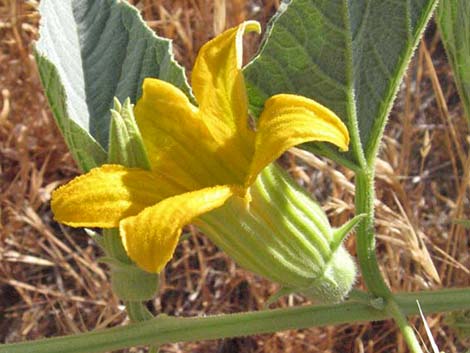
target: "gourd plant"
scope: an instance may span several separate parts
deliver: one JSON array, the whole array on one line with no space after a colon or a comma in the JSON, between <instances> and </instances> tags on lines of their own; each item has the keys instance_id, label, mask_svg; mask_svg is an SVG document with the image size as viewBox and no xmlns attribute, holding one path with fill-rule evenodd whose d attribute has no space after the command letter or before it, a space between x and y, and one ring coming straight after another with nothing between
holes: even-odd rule
<instances>
[{"instance_id":1,"label":"gourd plant","mask_svg":"<svg viewBox=\"0 0 470 353\"><path fill-rule=\"evenodd\" d=\"M211 339L325 325L394 318L412 352L423 352L406 315L419 314L417 299L426 313L470 309L470 289L457 289L393 294L381 275L375 251L374 212L374 185L375 163L385 125L407 65L437 4L437 0L400 0L392 2L357 0L294 0L283 2L266 30L258 55L241 70L241 42L245 31L260 29L252 20L226 32L204 46L194 67L191 90L181 67L174 61L170 41L152 33L132 6L117 0L41 0L40 9L42 20L35 56L50 107L75 160L85 174L55 192L52 206L57 219L70 225L106 228L102 235L88 231L104 250L115 293L124 301L133 324L84 334L0 346L0 352L102 352L138 345L151 345L154 351L159 344L181 341ZM316 305L196 318L153 317L143 303L157 293L158 274L173 254L182 226L191 220L242 266L282 285L278 296L297 291L316 301ZM304 150L325 156L355 172L355 217L338 229L331 227L321 208L276 165L267 165L288 147L299 144ZM466 97L467 76L460 61L469 59L460 47L469 48L468 38L460 38L456 16L459 6L468 10L464 1L443 1L439 21L458 79L460 93ZM341 243L355 226L359 269L368 291L351 290L355 280L356 265ZM194 162L187 154L186 144L199 143L203 151ZM163 154L178 149L188 171ZM247 125L247 105L257 125L255 132ZM140 195L132 180L148 187L148 196ZM198 164L215 168L208 177ZM171 137L185 144L172 144ZM93 203L102 196L106 202ZM167 185L164 190L154 186Z\"/></svg>"}]
</instances>

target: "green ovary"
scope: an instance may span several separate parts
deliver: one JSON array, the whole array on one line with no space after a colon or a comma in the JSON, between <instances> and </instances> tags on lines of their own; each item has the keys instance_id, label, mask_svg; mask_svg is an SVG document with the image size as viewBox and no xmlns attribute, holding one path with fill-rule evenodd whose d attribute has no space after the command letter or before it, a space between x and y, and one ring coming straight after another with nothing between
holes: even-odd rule
<instances>
[{"instance_id":1,"label":"green ovary","mask_svg":"<svg viewBox=\"0 0 470 353\"><path fill-rule=\"evenodd\" d=\"M250 189L252 200L248 209L241 199L233 198L224 206L201 217L197 223L212 241L243 267L273 281L294 292L298 292L323 303L339 302L349 293L355 281L356 275L356 266L352 257L341 245L333 251L333 231L324 212L288 175L275 165L271 165L262 172Z\"/></svg>"}]
</instances>

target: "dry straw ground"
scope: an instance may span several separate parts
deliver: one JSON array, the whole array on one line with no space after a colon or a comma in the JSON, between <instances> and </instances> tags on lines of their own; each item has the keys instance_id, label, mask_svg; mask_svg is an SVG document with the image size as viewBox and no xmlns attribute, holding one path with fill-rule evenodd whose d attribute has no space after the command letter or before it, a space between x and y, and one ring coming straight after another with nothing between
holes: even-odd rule
<instances>
[{"instance_id":1,"label":"dry straw ground","mask_svg":"<svg viewBox=\"0 0 470 353\"><path fill-rule=\"evenodd\" d=\"M53 221L49 205L51 191L78 173L53 120L42 91L31 52L31 44L38 34L37 0L0 0L0 196L1 212L0 235L0 342L13 342L74 333L105 327L125 324L128 320L108 284L106 267L96 263L101 252L82 231L65 228ZM395 292L470 285L469 233L451 220L470 216L467 192L470 169L468 154L468 128L436 30L431 27L412 62L391 117L378 163L377 188L377 224L379 260L388 282ZM260 309L276 286L239 268L193 228L187 228L191 236L180 245L176 256L165 272L160 297L153 302L155 311L176 315L199 315ZM279 4L277 0L153 0L134 1L151 27L160 34L174 39L176 56L186 67L190 68L200 45L216 33L245 19L257 19L264 25ZM382 322L295 331L217 341L166 345L161 352L407 352L404 343L392 322ZM295 150L283 158L283 163L296 178L321 201L334 224L341 224L352 215L354 186L351 172L337 168L327 161ZM429 317L429 323L440 348L447 352L463 352L467 343L458 339L440 315ZM297 305L306 302L297 295L278 301L277 306ZM423 325L417 317L412 321L424 338ZM354 253L354 237L349 237L348 248ZM254 53L256 41L247 44L250 53Z\"/></svg>"}]
</instances>

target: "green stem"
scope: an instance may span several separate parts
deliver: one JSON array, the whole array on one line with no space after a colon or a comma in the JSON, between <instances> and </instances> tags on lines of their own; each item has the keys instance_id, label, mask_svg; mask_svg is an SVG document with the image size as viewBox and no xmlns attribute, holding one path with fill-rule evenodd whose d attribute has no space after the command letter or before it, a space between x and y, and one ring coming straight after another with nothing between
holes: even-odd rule
<instances>
[{"instance_id":1,"label":"green stem","mask_svg":"<svg viewBox=\"0 0 470 353\"><path fill-rule=\"evenodd\" d=\"M373 295L384 300L385 304L385 310L393 317L400 329L411 352L416 353L423 353L418 340L413 329L408 322L405 315L396 302L396 299L386 284L381 273L378 263L375 250L376 244L375 238L374 209L375 194L374 183L374 167L370 167L368 170L356 174L356 210L357 214L364 213L366 216L357 228L357 252L362 275L367 287Z\"/></svg>"},{"instance_id":2,"label":"green stem","mask_svg":"<svg viewBox=\"0 0 470 353\"><path fill-rule=\"evenodd\" d=\"M274 332L291 329L298 329L319 326L388 319L396 308L387 308L390 310L378 310L365 303L354 301L350 301L340 304L332 305L296 307L235 314L209 316L205 317L181 318L163 317L124 326L75 335L0 346L0 353L92 353L107 352L128 347L143 345L156 345L177 342L216 339L228 337L241 336ZM404 315L418 314L417 298L426 313L446 312L456 310L462 310L470 308L470 289L423 292L400 294L395 296L396 304Z\"/></svg>"},{"instance_id":3,"label":"green stem","mask_svg":"<svg viewBox=\"0 0 470 353\"><path fill-rule=\"evenodd\" d=\"M386 299L390 297L391 293L388 287L384 281L378 265L375 250L374 211L375 190L374 189L374 172L372 167L370 170L362 171L356 174L356 196L355 200L356 214L366 214L364 220L358 225L356 233L357 243L357 254L363 278L367 287L373 295Z\"/></svg>"},{"instance_id":4,"label":"green stem","mask_svg":"<svg viewBox=\"0 0 470 353\"><path fill-rule=\"evenodd\" d=\"M416 353L423 353L420 343L416 336L413 327L409 323L405 315L401 309L393 299L389 299L387 303L386 309L394 319L399 327L402 334L411 352Z\"/></svg>"},{"instance_id":5,"label":"green stem","mask_svg":"<svg viewBox=\"0 0 470 353\"><path fill-rule=\"evenodd\" d=\"M124 301L127 312L131 321L135 323L153 319L154 317L153 315L142 302L138 301ZM158 353L159 349L159 345L149 346L149 353Z\"/></svg>"}]
</instances>

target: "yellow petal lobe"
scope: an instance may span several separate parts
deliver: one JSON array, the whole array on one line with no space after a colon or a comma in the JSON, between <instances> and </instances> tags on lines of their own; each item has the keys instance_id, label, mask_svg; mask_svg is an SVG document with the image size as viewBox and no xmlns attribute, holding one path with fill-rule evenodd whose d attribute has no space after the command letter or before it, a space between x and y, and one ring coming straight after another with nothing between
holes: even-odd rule
<instances>
[{"instance_id":1,"label":"yellow petal lobe","mask_svg":"<svg viewBox=\"0 0 470 353\"><path fill-rule=\"evenodd\" d=\"M204 164L208 152L217 149L204 123L197 115L198 109L192 105L184 93L176 87L162 80L147 78L143 84L143 95L137 103L134 111L137 123L141 132L150 161L152 169L178 182L188 190L201 188L201 185L206 185L208 180L211 180L211 172Z\"/></svg>"},{"instance_id":2,"label":"yellow petal lobe","mask_svg":"<svg viewBox=\"0 0 470 353\"><path fill-rule=\"evenodd\" d=\"M252 162L246 181L246 186L251 185L263 168L278 158L286 150L298 144L315 141L332 143L344 151L348 149L349 141L348 131L344 123L331 110L312 100L301 96L286 94L279 94L268 99L259 120L256 135L255 153Z\"/></svg>"},{"instance_id":3,"label":"yellow petal lobe","mask_svg":"<svg viewBox=\"0 0 470 353\"><path fill-rule=\"evenodd\" d=\"M153 206L147 208L137 215L123 220L120 225L120 232L124 246L130 258L140 267L148 272L159 273L172 257L178 242L183 226L190 223L192 219L223 205L233 194L231 186L216 186L182 194L168 198Z\"/></svg>"},{"instance_id":4,"label":"yellow petal lobe","mask_svg":"<svg viewBox=\"0 0 470 353\"><path fill-rule=\"evenodd\" d=\"M117 227L121 219L137 214L145 208L158 202L161 198L166 196L169 190L177 191L165 182L160 180L151 172L135 168L128 168L118 165L105 165L93 169L88 173L78 177L53 192L51 205L55 220L73 227L93 227L108 228Z\"/></svg>"},{"instance_id":5,"label":"yellow petal lobe","mask_svg":"<svg viewBox=\"0 0 470 353\"><path fill-rule=\"evenodd\" d=\"M241 71L243 52L242 34L252 31L260 32L260 26L258 22L248 21L224 32L205 44L199 51L192 73L192 87L204 120L215 139L222 145L230 141L242 144L244 138L250 138L251 132L248 127L248 110L247 97L244 79Z\"/></svg>"}]
</instances>

